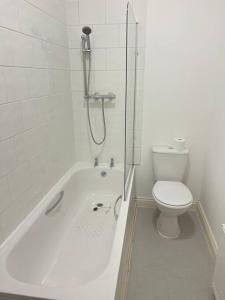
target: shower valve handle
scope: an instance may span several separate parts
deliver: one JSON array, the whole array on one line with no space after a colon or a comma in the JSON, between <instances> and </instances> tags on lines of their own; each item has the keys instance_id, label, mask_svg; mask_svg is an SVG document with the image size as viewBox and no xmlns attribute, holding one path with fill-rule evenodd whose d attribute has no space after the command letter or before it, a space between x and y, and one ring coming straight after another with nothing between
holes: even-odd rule
<instances>
[{"instance_id":1,"label":"shower valve handle","mask_svg":"<svg viewBox=\"0 0 225 300\"><path fill-rule=\"evenodd\" d=\"M116 95L114 93L102 94L95 92L97 93L95 93L88 98L90 98L95 100L99 100L99 99L103 100L108 99L108 100L112 100L116 98Z\"/></svg>"}]
</instances>

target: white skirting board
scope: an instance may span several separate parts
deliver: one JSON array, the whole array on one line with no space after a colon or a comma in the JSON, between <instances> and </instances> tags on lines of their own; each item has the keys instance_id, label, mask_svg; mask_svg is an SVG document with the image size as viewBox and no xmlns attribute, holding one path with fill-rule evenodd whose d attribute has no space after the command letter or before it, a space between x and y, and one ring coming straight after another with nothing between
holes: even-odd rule
<instances>
[{"instance_id":1,"label":"white skirting board","mask_svg":"<svg viewBox=\"0 0 225 300\"><path fill-rule=\"evenodd\" d=\"M206 236L206 238L213 256L215 258L218 251L218 245L215 238L210 225L207 218L204 210L201 204L202 203L198 201L194 201L191 208L192 209L196 211L203 229ZM156 206L155 202L153 198L136 198L137 206L139 208L155 208Z\"/></svg>"},{"instance_id":2,"label":"white skirting board","mask_svg":"<svg viewBox=\"0 0 225 300\"><path fill-rule=\"evenodd\" d=\"M197 210L199 217L200 220L207 238L208 243L211 249L212 253L214 257L215 258L218 252L218 245L212 230L206 215L202 205L201 202L198 202Z\"/></svg>"},{"instance_id":3,"label":"white skirting board","mask_svg":"<svg viewBox=\"0 0 225 300\"><path fill-rule=\"evenodd\" d=\"M225 224L222 224L222 234L220 242L220 245L216 259L216 263L214 272L213 281L213 287L214 293L216 300L221 300L225 299L225 288L224 284L225 272Z\"/></svg>"},{"instance_id":4,"label":"white skirting board","mask_svg":"<svg viewBox=\"0 0 225 300\"><path fill-rule=\"evenodd\" d=\"M135 200L137 204L137 208L156 208L156 204L153 198L135 198Z\"/></svg>"}]
</instances>

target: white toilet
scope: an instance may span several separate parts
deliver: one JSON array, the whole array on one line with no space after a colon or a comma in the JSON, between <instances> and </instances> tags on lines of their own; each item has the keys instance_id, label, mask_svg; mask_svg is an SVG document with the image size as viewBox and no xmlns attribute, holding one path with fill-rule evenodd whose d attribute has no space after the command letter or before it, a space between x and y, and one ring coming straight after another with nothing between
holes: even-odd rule
<instances>
[{"instance_id":1,"label":"white toilet","mask_svg":"<svg viewBox=\"0 0 225 300\"><path fill-rule=\"evenodd\" d=\"M166 238L170 238L172 239L177 238L180 234L180 227L178 221L178 216L184 213L192 205L193 199L192 195L187 186L182 183L186 169L189 151L186 149L182 151L178 151L172 147L164 146L155 146L152 148L153 168L154 174L156 182L153 188L152 193L157 206L160 211L160 214L157 221L157 227L159 234Z\"/></svg>"}]
</instances>

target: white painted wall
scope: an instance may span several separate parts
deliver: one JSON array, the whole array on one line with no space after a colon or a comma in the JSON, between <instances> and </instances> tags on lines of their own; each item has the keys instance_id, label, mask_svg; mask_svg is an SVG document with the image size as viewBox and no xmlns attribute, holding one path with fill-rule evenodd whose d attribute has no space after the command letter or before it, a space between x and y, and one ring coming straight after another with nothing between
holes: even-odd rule
<instances>
[{"instance_id":1,"label":"white painted wall","mask_svg":"<svg viewBox=\"0 0 225 300\"><path fill-rule=\"evenodd\" d=\"M142 156L141 165L137 168L136 179L137 197L150 197L153 184L153 179L151 157L151 147L155 144L171 144L173 137L185 137L190 151L190 164L189 173L186 181L193 193L195 200L199 200L202 182L205 150L208 129L218 80L217 71L224 59L220 54L222 50L217 50L224 42L224 23L221 18L225 16L220 11L224 3L220 0L216 1L188 0L183 1L175 0L170 1L160 0L150 0L148 8L146 34L146 53L143 120L142 143Z\"/></svg>"},{"instance_id":2,"label":"white painted wall","mask_svg":"<svg viewBox=\"0 0 225 300\"><path fill-rule=\"evenodd\" d=\"M224 133L225 125L225 86L224 82L225 76L225 59L224 55L225 51L225 4L223 0L213 1L213 8L211 13L214 18L212 23L211 21L212 26L213 42L211 46L214 50L212 59L214 66L212 73L215 79L214 82L214 106L211 112L209 123L209 130L207 136L207 142L204 175L201 198L200 200L218 244L220 242L221 234L222 236L221 224L225 222L225 181L224 177L225 163L225 137Z\"/></svg>"},{"instance_id":3,"label":"white painted wall","mask_svg":"<svg viewBox=\"0 0 225 300\"><path fill-rule=\"evenodd\" d=\"M5 0L0 2L0 241L6 238L9 234L50 188L65 172L74 163L74 155L72 105L70 90L69 56L65 18L65 2L60 0L49 1L35 0Z\"/></svg>"},{"instance_id":4,"label":"white painted wall","mask_svg":"<svg viewBox=\"0 0 225 300\"><path fill-rule=\"evenodd\" d=\"M204 174L204 178L202 188L201 201L202 205L214 234L217 241L219 243L222 232L221 228L221 224L225 222L225 182L224 178L225 160L225 140L224 136L225 120L225 101L222 95L225 95L225 90L224 87L220 96L215 100L216 102L210 121L211 124L208 136L208 141L205 165ZM220 78L224 78L225 73L224 75ZM223 52L225 49L223 46Z\"/></svg>"}]
</instances>

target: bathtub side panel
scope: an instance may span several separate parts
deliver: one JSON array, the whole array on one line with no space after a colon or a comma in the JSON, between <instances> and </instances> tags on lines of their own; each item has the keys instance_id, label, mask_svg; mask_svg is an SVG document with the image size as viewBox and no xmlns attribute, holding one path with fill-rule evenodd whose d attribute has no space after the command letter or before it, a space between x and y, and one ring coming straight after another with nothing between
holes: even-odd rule
<instances>
[{"instance_id":1,"label":"bathtub side panel","mask_svg":"<svg viewBox=\"0 0 225 300\"><path fill-rule=\"evenodd\" d=\"M126 228L124 239L122 254L119 273L118 278L116 291L115 300L126 300L127 287L128 281L128 275L130 267L130 259L132 247L132 243L134 228L136 213L135 191L134 181L129 184L132 184L131 198L130 201L128 213Z\"/></svg>"}]
</instances>

